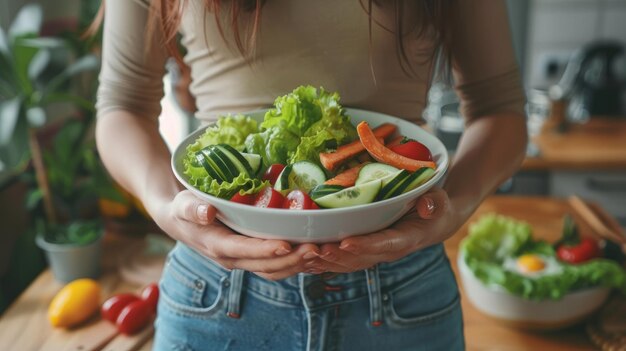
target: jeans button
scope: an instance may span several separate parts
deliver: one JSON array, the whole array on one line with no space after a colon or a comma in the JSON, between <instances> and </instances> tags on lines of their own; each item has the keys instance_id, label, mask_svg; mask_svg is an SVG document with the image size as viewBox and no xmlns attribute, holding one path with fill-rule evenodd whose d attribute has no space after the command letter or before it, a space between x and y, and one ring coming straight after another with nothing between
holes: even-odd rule
<instances>
[{"instance_id":1,"label":"jeans button","mask_svg":"<svg viewBox=\"0 0 626 351\"><path fill-rule=\"evenodd\" d=\"M323 297L325 293L325 283L321 280L316 280L309 285L307 289L308 295L311 299L318 299Z\"/></svg>"}]
</instances>

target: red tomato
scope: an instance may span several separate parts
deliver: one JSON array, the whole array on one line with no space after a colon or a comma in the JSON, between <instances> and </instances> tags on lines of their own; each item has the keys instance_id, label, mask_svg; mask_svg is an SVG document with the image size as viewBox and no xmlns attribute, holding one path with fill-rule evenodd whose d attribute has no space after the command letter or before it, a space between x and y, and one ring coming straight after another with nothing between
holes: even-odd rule
<instances>
[{"instance_id":1,"label":"red tomato","mask_svg":"<svg viewBox=\"0 0 626 351\"><path fill-rule=\"evenodd\" d=\"M155 312L156 312L159 296L159 289L157 284L156 283L152 283L145 287L143 289L141 293L141 299L147 302L151 307L154 313Z\"/></svg>"},{"instance_id":2,"label":"red tomato","mask_svg":"<svg viewBox=\"0 0 626 351\"><path fill-rule=\"evenodd\" d=\"M144 328L149 322L153 313L152 308L148 302L140 299L133 302L126 306L120 313L116 321L116 323L119 332L128 335L134 334Z\"/></svg>"},{"instance_id":3,"label":"red tomato","mask_svg":"<svg viewBox=\"0 0 626 351\"><path fill-rule=\"evenodd\" d=\"M239 203L248 205L252 205L254 202L254 195L252 194L240 195L238 191L230 200L231 201Z\"/></svg>"},{"instance_id":4,"label":"red tomato","mask_svg":"<svg viewBox=\"0 0 626 351\"><path fill-rule=\"evenodd\" d=\"M390 147L391 150L396 153L411 159L425 161L432 161L432 155L429 149L424 145L418 142L413 140L409 140L409 141Z\"/></svg>"},{"instance_id":5,"label":"red tomato","mask_svg":"<svg viewBox=\"0 0 626 351\"><path fill-rule=\"evenodd\" d=\"M133 294L125 293L121 293L123 294L118 294L111 297L104 302L101 308L101 317L114 323L115 323L121 311L129 304L136 301L140 300L140 298Z\"/></svg>"},{"instance_id":6,"label":"red tomato","mask_svg":"<svg viewBox=\"0 0 626 351\"><path fill-rule=\"evenodd\" d=\"M293 190L287 195L283 203L283 208L288 209L304 210L311 209L317 209L319 208L308 195L304 192L300 190Z\"/></svg>"},{"instance_id":7,"label":"red tomato","mask_svg":"<svg viewBox=\"0 0 626 351\"><path fill-rule=\"evenodd\" d=\"M560 245L557 249L557 257L562 261L574 264L585 262L591 259L599 257L602 255L601 249L596 241L590 238L582 238L577 245L572 245L564 244Z\"/></svg>"},{"instance_id":8,"label":"red tomato","mask_svg":"<svg viewBox=\"0 0 626 351\"><path fill-rule=\"evenodd\" d=\"M270 182L273 186L275 184L279 176L284 169L286 165L278 164L272 164L267 170L264 175L263 174L262 180L266 180Z\"/></svg>"},{"instance_id":9,"label":"red tomato","mask_svg":"<svg viewBox=\"0 0 626 351\"><path fill-rule=\"evenodd\" d=\"M284 198L281 193L275 190L271 187L266 187L257 194L256 194L254 202L254 206L258 207L267 208L281 208L284 200Z\"/></svg>"}]
</instances>

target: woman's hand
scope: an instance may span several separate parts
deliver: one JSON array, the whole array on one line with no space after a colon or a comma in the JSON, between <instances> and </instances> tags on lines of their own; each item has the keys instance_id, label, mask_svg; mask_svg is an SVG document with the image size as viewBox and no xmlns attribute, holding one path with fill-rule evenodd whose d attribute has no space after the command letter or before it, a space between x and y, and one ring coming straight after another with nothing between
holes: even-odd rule
<instances>
[{"instance_id":1,"label":"woman's hand","mask_svg":"<svg viewBox=\"0 0 626 351\"><path fill-rule=\"evenodd\" d=\"M341 273L352 272L369 268L380 262L389 262L397 260L420 249L443 241L452 236L464 220L458 216L450 201L446 192L441 189L433 189L418 199L415 211L405 216L389 228L372 234L350 237L345 239L339 243L327 244L322 245L320 257L305 264L309 271L318 272L328 271Z\"/></svg>"},{"instance_id":2,"label":"woman's hand","mask_svg":"<svg viewBox=\"0 0 626 351\"><path fill-rule=\"evenodd\" d=\"M181 241L207 257L211 258L226 269L241 269L252 272L264 278L274 280L282 279L307 270L304 264L306 260L316 257L320 249L314 244L305 244L293 247L287 241L257 239L238 234L215 219L216 209L199 199L188 190L184 190L177 194L173 201L165 203L154 208L155 213L153 217L159 226L175 239Z\"/></svg>"}]
</instances>

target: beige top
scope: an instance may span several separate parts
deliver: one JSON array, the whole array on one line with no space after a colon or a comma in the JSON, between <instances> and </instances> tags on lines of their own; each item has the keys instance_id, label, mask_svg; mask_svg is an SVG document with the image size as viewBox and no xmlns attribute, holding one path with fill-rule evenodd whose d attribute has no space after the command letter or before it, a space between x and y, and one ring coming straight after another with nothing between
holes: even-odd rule
<instances>
[{"instance_id":1,"label":"beige top","mask_svg":"<svg viewBox=\"0 0 626 351\"><path fill-rule=\"evenodd\" d=\"M242 112L270 106L276 97L289 92L299 85L323 86L327 90L340 92L342 105L377 111L416 121L420 120L429 87L430 54L433 48L428 38L417 38L415 31L409 31L405 38L405 48L415 72L411 77L403 71L397 57L394 35L380 25L393 28L392 11L375 7L371 41L368 32L368 16L358 0L268 0L263 8L254 64L248 64L233 44L228 45L220 36L213 14L205 12L202 0L188 0L181 24L182 41L187 50L185 61L191 68L192 83L191 92L196 98L198 119L209 121L221 114ZM513 52L504 0L458 0L453 4L460 7L459 15L449 19L453 39L452 48L455 79L465 115L470 118L501 112L523 112L524 97ZM107 0L104 33L103 61L97 107L100 115L120 108L143 116L156 118L160 112L160 100L163 94L162 80L167 53L156 37L153 45L147 46L144 37L148 14L146 0ZM223 21L227 41L232 42L232 34L228 29L228 18ZM405 11L408 20L404 23L411 23L411 11Z\"/></svg>"}]
</instances>

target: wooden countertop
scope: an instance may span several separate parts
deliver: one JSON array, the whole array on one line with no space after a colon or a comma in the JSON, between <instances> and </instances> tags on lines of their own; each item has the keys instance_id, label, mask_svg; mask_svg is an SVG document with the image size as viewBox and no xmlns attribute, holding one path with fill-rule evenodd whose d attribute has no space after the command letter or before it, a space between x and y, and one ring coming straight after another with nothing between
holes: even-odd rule
<instances>
[{"instance_id":1,"label":"wooden countertop","mask_svg":"<svg viewBox=\"0 0 626 351\"><path fill-rule=\"evenodd\" d=\"M538 157L530 157L525 160L522 166L522 170L626 170L626 118L593 117L587 124L571 124L565 132L561 133L554 131L544 131L533 139L535 143L539 148L541 153Z\"/></svg>"},{"instance_id":2,"label":"wooden countertop","mask_svg":"<svg viewBox=\"0 0 626 351\"><path fill-rule=\"evenodd\" d=\"M51 273L46 269L0 318L0 350L82 350L87 338L92 343L97 343L104 350L120 349L116 345L133 343L137 345L136 350L150 350L152 343L150 330L133 338L111 334L112 326L99 324L94 320L82 327L69 331L52 329L47 321L46 314L48 304L61 285L53 280ZM466 299L461 288L467 350L549 350L553 351L566 350L595 350L584 330L584 326L578 326L563 331L546 333L522 331L505 327L477 311ZM560 235L563 215L570 210L567 203L560 200L537 197L491 197L484 202L468 223L485 213L495 212L514 217L528 222L534 227L536 236L550 240L554 240ZM105 246L105 273L100 280L103 287L103 297L107 297L116 292L131 291L140 288L121 279L116 268L119 257L115 255L121 248L130 246L136 239L110 237ZM446 243L446 248L454 269L457 273L456 257L460 240L467 234L467 223L459 231L455 236ZM589 229L581 226L583 234Z\"/></svg>"}]
</instances>

